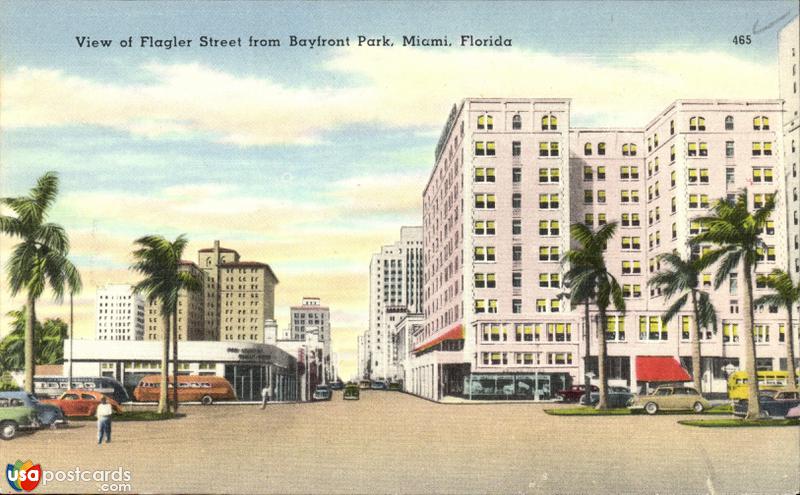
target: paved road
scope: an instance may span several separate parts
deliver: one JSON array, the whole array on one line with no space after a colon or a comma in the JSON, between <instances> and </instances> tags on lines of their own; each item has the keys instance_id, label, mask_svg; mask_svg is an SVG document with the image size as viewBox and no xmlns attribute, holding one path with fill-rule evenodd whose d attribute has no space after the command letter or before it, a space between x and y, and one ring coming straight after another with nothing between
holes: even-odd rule
<instances>
[{"instance_id":1,"label":"paved road","mask_svg":"<svg viewBox=\"0 0 800 495\"><path fill-rule=\"evenodd\" d=\"M274 493L771 493L794 494L800 486L800 428L699 429L676 424L682 416L554 417L542 413L545 406L534 404L441 405L396 392L365 391L360 401L343 401L339 392L331 402L308 404L273 404L263 411L253 406L186 407L187 418L161 423L115 423L113 444L95 446L95 428L91 422L62 431L43 431L0 444L2 462L31 459L49 470L127 468L132 474L133 492ZM100 490L100 483L51 483L35 492L83 492Z\"/></svg>"}]
</instances>

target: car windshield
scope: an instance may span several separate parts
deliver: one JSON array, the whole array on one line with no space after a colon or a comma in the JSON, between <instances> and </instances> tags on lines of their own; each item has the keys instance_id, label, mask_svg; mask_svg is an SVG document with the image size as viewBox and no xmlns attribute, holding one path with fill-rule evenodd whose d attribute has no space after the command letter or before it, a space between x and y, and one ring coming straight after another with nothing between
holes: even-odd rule
<instances>
[{"instance_id":1,"label":"car windshield","mask_svg":"<svg viewBox=\"0 0 800 495\"><path fill-rule=\"evenodd\" d=\"M39 402L37 398L33 395L31 394L27 394L27 396L31 403L38 404Z\"/></svg>"}]
</instances>

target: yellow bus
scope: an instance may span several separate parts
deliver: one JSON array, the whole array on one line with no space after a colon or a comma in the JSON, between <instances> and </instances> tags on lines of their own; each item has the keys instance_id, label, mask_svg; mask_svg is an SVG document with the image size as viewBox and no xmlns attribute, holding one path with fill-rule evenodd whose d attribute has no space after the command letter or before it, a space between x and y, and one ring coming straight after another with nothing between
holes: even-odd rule
<instances>
[{"instance_id":1,"label":"yellow bus","mask_svg":"<svg viewBox=\"0 0 800 495\"><path fill-rule=\"evenodd\" d=\"M748 397L749 386L748 385L748 377L746 371L735 371L728 378L727 386L729 399L734 400L746 400ZM788 371L758 371L757 374L759 386L759 390L781 390L786 388L788 379ZM798 368L796 374L800 379L800 368Z\"/></svg>"}]
</instances>

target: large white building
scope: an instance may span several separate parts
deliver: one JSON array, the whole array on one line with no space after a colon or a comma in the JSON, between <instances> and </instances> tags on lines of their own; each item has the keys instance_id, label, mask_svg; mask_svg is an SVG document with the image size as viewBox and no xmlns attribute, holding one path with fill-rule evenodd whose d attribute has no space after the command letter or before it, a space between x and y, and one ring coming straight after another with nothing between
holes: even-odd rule
<instances>
[{"instance_id":1,"label":"large white building","mask_svg":"<svg viewBox=\"0 0 800 495\"><path fill-rule=\"evenodd\" d=\"M381 247L381 252L373 255L370 266L370 321L365 371L365 375L373 379L396 379L396 370L391 357L393 353L391 336L396 322L406 313L420 313L422 309L422 227L402 227L399 242Z\"/></svg>"},{"instance_id":2,"label":"large white building","mask_svg":"<svg viewBox=\"0 0 800 495\"><path fill-rule=\"evenodd\" d=\"M585 340L581 307L572 309L564 298L562 255L571 247L569 224L582 221L595 227L614 220L620 225L607 251L607 264L622 285L627 307L626 315L611 314L607 336L610 383L638 388L657 381L687 381L691 350L691 314L687 312L665 325L660 318L668 304L646 281L661 268L657 256L674 250L684 256L698 256L706 246L691 250L686 241L700 230L693 218L707 212L713 201L747 188L749 205L756 208L776 193L777 209L763 236L765 244L756 274L788 267L786 197L796 181L784 166L782 103L778 100L729 101L715 100L682 100L672 103L640 129L577 129L570 126L570 100L564 99L469 98L454 106L436 151L436 161L423 197L424 260L424 329L414 337L408 390L436 400L448 394L472 398L545 398L597 368L596 356L584 364ZM702 277L702 286L711 292L721 323L718 331L705 333L702 344L704 390L723 393L728 370L740 367L741 274L735 274L714 292L711 271ZM785 315L776 308L756 308L758 368L785 368ZM597 321L593 311L588 348L597 356ZM766 290L756 287L756 298Z\"/></svg>"},{"instance_id":3,"label":"large white building","mask_svg":"<svg viewBox=\"0 0 800 495\"><path fill-rule=\"evenodd\" d=\"M145 301L142 296L133 292L133 287L128 284L108 284L102 287L97 288L95 302L96 340L142 340L144 336Z\"/></svg>"},{"instance_id":4,"label":"large white building","mask_svg":"<svg viewBox=\"0 0 800 495\"><path fill-rule=\"evenodd\" d=\"M789 235L787 239L791 256L791 272L795 281L800 280L800 178L798 178L798 167L800 167L800 30L798 26L800 18L796 18L791 21L780 31L778 39L779 63L779 85L780 97L783 101L783 129L784 151L788 185L787 217L789 221Z\"/></svg>"}]
</instances>

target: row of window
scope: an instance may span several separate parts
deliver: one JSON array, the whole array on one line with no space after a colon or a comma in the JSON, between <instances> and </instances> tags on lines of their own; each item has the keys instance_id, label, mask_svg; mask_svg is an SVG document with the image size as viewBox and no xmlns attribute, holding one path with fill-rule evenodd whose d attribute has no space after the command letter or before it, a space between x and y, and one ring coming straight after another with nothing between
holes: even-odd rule
<instances>
[{"instance_id":1,"label":"row of window","mask_svg":"<svg viewBox=\"0 0 800 495\"><path fill-rule=\"evenodd\" d=\"M517 365L540 364L538 353L518 353L496 352L493 353L483 352L481 353L483 365L487 366L498 365L508 365L508 355L511 354L515 356L515 362ZM547 353L547 365L571 365L573 362L573 356L571 352L561 352L557 353Z\"/></svg>"},{"instance_id":2,"label":"row of window","mask_svg":"<svg viewBox=\"0 0 800 495\"><path fill-rule=\"evenodd\" d=\"M556 322L554 323L519 323L513 325L515 342L568 342L572 341L573 336L571 323ZM508 342L510 339L509 332L512 328L507 325L502 325L497 323L481 324L481 333L483 342Z\"/></svg>"},{"instance_id":3,"label":"row of window","mask_svg":"<svg viewBox=\"0 0 800 495\"><path fill-rule=\"evenodd\" d=\"M493 116L488 114L478 116L477 121L477 130L493 130L494 127ZM541 130L557 130L558 126L558 120L556 116L551 114L541 117ZM512 116L512 130L522 130L522 120L519 114Z\"/></svg>"}]
</instances>

